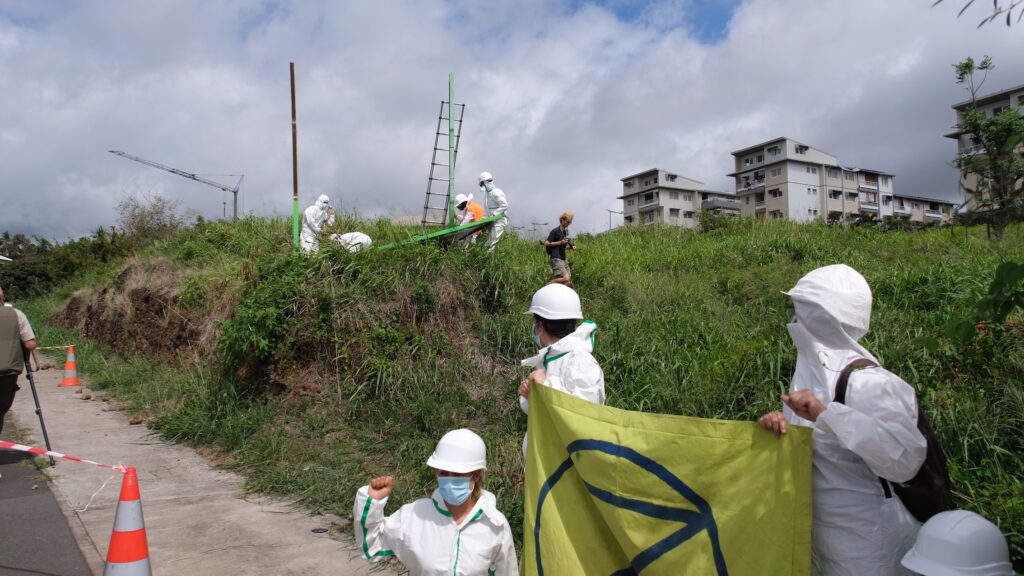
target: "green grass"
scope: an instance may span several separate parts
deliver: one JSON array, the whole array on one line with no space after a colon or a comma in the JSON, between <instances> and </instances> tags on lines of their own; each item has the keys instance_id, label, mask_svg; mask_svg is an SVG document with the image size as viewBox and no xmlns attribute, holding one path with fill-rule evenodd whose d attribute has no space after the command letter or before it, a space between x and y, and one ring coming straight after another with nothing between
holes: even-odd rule
<instances>
[{"instance_id":1,"label":"green grass","mask_svg":"<svg viewBox=\"0 0 1024 576\"><path fill-rule=\"evenodd\" d=\"M216 319L216 342L175 361L114 354L78 337L80 368L100 387L150 415L154 426L171 439L220 448L231 466L246 472L250 489L295 494L314 507L347 515L355 489L376 473L397 475L396 504L428 493L436 480L424 464L438 437L450 429L467 425L482 434L489 448L489 485L519 538L522 521L522 471L519 447L526 420L516 406L515 387L524 374L517 361L533 353L529 320L522 315L531 294L548 279L547 257L537 243L506 236L492 257L477 247L445 251L430 245L355 254L329 247L316 259L291 254L287 221L248 219L236 223L208 223L143 250L140 259L169 259L179 279L178 308L195 321ZM778 406L794 366L795 352L784 326L791 315L783 293L803 274L822 265L844 262L864 273L875 293L872 329L863 342L890 369L916 388L950 458L958 506L976 510L997 521L1010 538L1015 558L1024 560L1024 338L1008 336L983 342L987 354L962 353L947 346L930 354L919 340L939 334L947 320L966 316L1002 259L1024 260L1024 228L1011 228L1001 244L987 242L983 228L884 233L868 228L843 229L821 225L742 222L706 233L670 228L631 228L579 239L569 261L587 316L598 323L596 358L604 368L609 404L628 409L750 421ZM25 307L33 318L50 317L75 287L112 285L119 270L108 268L77 280L56 295ZM344 219L338 230L362 229L379 245L416 235L416 228ZM70 341L76 335L44 325L39 329L43 342Z\"/></svg>"}]
</instances>

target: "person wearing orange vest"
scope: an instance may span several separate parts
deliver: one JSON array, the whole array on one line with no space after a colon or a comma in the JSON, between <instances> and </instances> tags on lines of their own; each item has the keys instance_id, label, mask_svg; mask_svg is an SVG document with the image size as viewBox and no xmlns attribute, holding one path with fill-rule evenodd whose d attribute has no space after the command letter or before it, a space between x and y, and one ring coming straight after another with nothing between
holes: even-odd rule
<instances>
[{"instance_id":1,"label":"person wearing orange vest","mask_svg":"<svg viewBox=\"0 0 1024 576\"><path fill-rule=\"evenodd\" d=\"M484 211L482 206L472 201L473 195L458 194L455 199L455 225L460 226L484 219ZM470 242L475 242L477 237L482 233L478 231L474 234L470 236Z\"/></svg>"}]
</instances>

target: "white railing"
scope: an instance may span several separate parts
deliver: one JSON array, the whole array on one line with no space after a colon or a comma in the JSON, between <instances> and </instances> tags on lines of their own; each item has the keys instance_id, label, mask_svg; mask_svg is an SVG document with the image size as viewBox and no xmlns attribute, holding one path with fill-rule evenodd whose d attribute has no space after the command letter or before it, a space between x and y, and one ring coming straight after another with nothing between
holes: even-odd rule
<instances>
[{"instance_id":1,"label":"white railing","mask_svg":"<svg viewBox=\"0 0 1024 576\"><path fill-rule=\"evenodd\" d=\"M638 205L639 208L642 208L659 204L660 198L656 197L651 200L641 200Z\"/></svg>"},{"instance_id":2,"label":"white railing","mask_svg":"<svg viewBox=\"0 0 1024 576\"><path fill-rule=\"evenodd\" d=\"M926 216L932 217L935 218L940 218L940 220L943 216L943 215L941 211L929 209L925 211Z\"/></svg>"},{"instance_id":3,"label":"white railing","mask_svg":"<svg viewBox=\"0 0 1024 576\"><path fill-rule=\"evenodd\" d=\"M910 214L911 210L907 207L903 206L895 206L894 208L894 212Z\"/></svg>"},{"instance_id":4,"label":"white railing","mask_svg":"<svg viewBox=\"0 0 1024 576\"><path fill-rule=\"evenodd\" d=\"M737 193L753 190L759 188L765 187L765 183L764 179L759 181L755 181L737 189Z\"/></svg>"},{"instance_id":5,"label":"white railing","mask_svg":"<svg viewBox=\"0 0 1024 576\"><path fill-rule=\"evenodd\" d=\"M878 190L878 184L876 183L871 183L863 182L858 185L860 186L858 187L871 190Z\"/></svg>"},{"instance_id":6,"label":"white railing","mask_svg":"<svg viewBox=\"0 0 1024 576\"><path fill-rule=\"evenodd\" d=\"M766 202L763 201L759 202L755 202L755 210L763 210L765 207L765 203Z\"/></svg>"},{"instance_id":7,"label":"white railing","mask_svg":"<svg viewBox=\"0 0 1024 576\"><path fill-rule=\"evenodd\" d=\"M860 201L860 208L869 210L873 210L878 211L878 202Z\"/></svg>"}]
</instances>

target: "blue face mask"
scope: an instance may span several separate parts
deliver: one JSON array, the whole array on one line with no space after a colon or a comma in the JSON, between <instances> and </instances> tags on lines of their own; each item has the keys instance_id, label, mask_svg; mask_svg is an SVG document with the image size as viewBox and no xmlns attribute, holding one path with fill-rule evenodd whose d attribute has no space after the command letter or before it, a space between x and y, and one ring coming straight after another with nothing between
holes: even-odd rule
<instances>
[{"instance_id":1,"label":"blue face mask","mask_svg":"<svg viewBox=\"0 0 1024 576\"><path fill-rule=\"evenodd\" d=\"M532 332L533 339L538 348L542 348L543 346L540 335L537 331L535 325L533 328L533 334Z\"/></svg>"},{"instance_id":2,"label":"blue face mask","mask_svg":"<svg viewBox=\"0 0 1024 576\"><path fill-rule=\"evenodd\" d=\"M468 499L472 492L471 487L471 477L461 477L439 476L438 479L439 490L441 495L445 502L454 505L461 505Z\"/></svg>"}]
</instances>

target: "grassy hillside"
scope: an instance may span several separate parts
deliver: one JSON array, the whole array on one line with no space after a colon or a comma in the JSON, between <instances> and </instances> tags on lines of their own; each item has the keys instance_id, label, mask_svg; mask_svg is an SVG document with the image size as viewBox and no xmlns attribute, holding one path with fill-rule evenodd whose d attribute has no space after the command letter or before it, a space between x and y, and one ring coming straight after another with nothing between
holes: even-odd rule
<instances>
[{"instance_id":1,"label":"grassy hillside","mask_svg":"<svg viewBox=\"0 0 1024 576\"><path fill-rule=\"evenodd\" d=\"M467 425L482 434L489 446L489 486L519 533L522 519L521 437L527 422L515 403L515 387L524 374L517 361L533 353L526 302L548 278L547 256L536 243L509 237L491 257L477 248L448 250L426 245L357 254L327 249L318 259L291 254L288 222L248 219L236 223L207 223L151 246L119 267L102 269L25 308L36 318L52 318L39 331L44 342L80 341L80 368L169 438L218 448L228 465L247 472L251 489L296 494L312 505L347 515L355 488L377 473L397 475L397 503L425 494L436 482L424 463L438 437L448 429ZM964 317L991 281L996 265L1004 259L1024 260L1024 230L1015 227L999 245L986 241L983 229L951 229L909 233L795 224L743 222L710 232L644 227L579 238L570 259L586 315L599 325L595 355L605 371L609 405L638 410L750 421L775 408L794 368L795 352L785 328L790 313L783 293L802 275L815 267L844 261L865 274L875 293L872 330L863 341L887 367L914 385L950 457L958 504L997 520L1010 537L1016 559L1024 558L1024 331L994 330L968 350L946 344L929 353L919 339L939 334L947 320ZM363 229L379 244L411 234L386 222L347 222L339 230Z\"/></svg>"}]
</instances>

